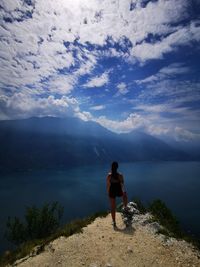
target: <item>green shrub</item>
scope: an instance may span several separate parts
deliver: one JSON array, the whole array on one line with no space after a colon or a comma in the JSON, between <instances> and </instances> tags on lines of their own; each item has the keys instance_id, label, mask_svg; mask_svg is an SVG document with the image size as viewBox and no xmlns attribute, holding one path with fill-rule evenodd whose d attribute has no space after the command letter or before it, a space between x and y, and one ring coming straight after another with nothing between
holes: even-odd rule
<instances>
[{"instance_id":1,"label":"green shrub","mask_svg":"<svg viewBox=\"0 0 200 267\"><path fill-rule=\"evenodd\" d=\"M51 204L45 204L42 208L38 208L34 206L26 208L25 219L25 223L21 222L16 216L14 219L8 218L7 225L7 230L5 234L6 238L11 242L18 245L27 241L31 240L44 238L56 231L59 226L62 215L64 210L62 206L57 203L59 202L54 202Z\"/></svg>"},{"instance_id":2,"label":"green shrub","mask_svg":"<svg viewBox=\"0 0 200 267\"><path fill-rule=\"evenodd\" d=\"M42 252L42 249L43 251L45 245L52 241L61 236L63 236L67 237L73 234L82 232L82 228L93 222L97 217L104 217L108 215L108 211L101 211L103 212L98 212L92 215L82 219L78 219L74 220L59 228L54 232L48 236L44 238L27 241L17 247L17 249L8 253L4 253L4 255L0 256L0 266L5 266L8 264L12 264L18 259L20 259L24 257L30 253L35 246L40 246Z\"/></svg>"},{"instance_id":3,"label":"green shrub","mask_svg":"<svg viewBox=\"0 0 200 267\"><path fill-rule=\"evenodd\" d=\"M137 204L137 207L139 211L143 214L145 214L147 211L146 207L145 207L139 198L134 198L133 201L134 202Z\"/></svg>"},{"instance_id":4,"label":"green shrub","mask_svg":"<svg viewBox=\"0 0 200 267\"><path fill-rule=\"evenodd\" d=\"M158 222L169 230L175 236L179 236L180 238L182 234L180 228L179 223L175 216L174 216L170 210L165 204L164 202L159 199L156 199L158 200L154 200L149 206L149 209L150 211Z\"/></svg>"}]
</instances>

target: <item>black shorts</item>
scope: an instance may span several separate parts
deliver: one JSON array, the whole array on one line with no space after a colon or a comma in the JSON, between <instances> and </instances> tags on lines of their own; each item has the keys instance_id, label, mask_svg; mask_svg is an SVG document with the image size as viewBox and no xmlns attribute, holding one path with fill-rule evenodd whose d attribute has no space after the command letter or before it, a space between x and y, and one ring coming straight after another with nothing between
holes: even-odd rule
<instances>
[{"instance_id":1,"label":"black shorts","mask_svg":"<svg viewBox=\"0 0 200 267\"><path fill-rule=\"evenodd\" d=\"M111 183L109 192L109 196L110 198L121 197L123 196L123 192L121 186L121 184L119 183Z\"/></svg>"}]
</instances>

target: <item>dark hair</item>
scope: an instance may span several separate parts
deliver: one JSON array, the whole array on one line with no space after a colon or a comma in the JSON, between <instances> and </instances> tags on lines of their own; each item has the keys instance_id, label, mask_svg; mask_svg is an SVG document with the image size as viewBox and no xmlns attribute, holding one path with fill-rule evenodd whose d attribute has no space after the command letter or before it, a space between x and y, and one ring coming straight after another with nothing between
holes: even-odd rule
<instances>
[{"instance_id":1,"label":"dark hair","mask_svg":"<svg viewBox=\"0 0 200 267\"><path fill-rule=\"evenodd\" d=\"M111 171L113 176L115 176L117 173L118 166L118 162L114 161L111 166Z\"/></svg>"}]
</instances>

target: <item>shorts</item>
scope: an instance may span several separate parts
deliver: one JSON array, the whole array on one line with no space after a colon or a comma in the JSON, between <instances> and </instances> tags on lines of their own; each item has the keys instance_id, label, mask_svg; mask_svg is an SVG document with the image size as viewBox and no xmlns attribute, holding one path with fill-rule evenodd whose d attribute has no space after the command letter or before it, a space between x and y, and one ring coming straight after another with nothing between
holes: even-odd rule
<instances>
[{"instance_id":1,"label":"shorts","mask_svg":"<svg viewBox=\"0 0 200 267\"><path fill-rule=\"evenodd\" d=\"M121 184L119 183L113 183L110 185L109 196L110 198L121 197L123 196L123 192L121 186Z\"/></svg>"}]
</instances>

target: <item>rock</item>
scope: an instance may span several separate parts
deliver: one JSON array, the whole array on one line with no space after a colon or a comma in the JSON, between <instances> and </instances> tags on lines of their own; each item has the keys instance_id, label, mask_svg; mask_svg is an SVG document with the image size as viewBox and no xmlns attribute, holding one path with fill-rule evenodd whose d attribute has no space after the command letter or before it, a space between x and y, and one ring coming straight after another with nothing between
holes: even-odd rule
<instances>
[{"instance_id":1,"label":"rock","mask_svg":"<svg viewBox=\"0 0 200 267\"><path fill-rule=\"evenodd\" d=\"M109 263L106 263L105 267L111 267L113 266Z\"/></svg>"},{"instance_id":2,"label":"rock","mask_svg":"<svg viewBox=\"0 0 200 267\"><path fill-rule=\"evenodd\" d=\"M127 225L127 226L132 224L133 218L133 216L135 216L141 213L138 211L136 203L132 202L130 202L128 203L126 208L123 207L121 210L121 214L123 222Z\"/></svg>"},{"instance_id":3,"label":"rock","mask_svg":"<svg viewBox=\"0 0 200 267\"><path fill-rule=\"evenodd\" d=\"M45 250L51 252L52 254L55 250L55 249L52 244L48 244L45 248Z\"/></svg>"},{"instance_id":4,"label":"rock","mask_svg":"<svg viewBox=\"0 0 200 267\"><path fill-rule=\"evenodd\" d=\"M150 223L149 226L151 230L153 233L157 233L159 231L163 229L163 227L157 222L152 222L154 223Z\"/></svg>"},{"instance_id":5,"label":"rock","mask_svg":"<svg viewBox=\"0 0 200 267\"><path fill-rule=\"evenodd\" d=\"M128 205L137 209L137 204L134 202L129 202Z\"/></svg>"},{"instance_id":6,"label":"rock","mask_svg":"<svg viewBox=\"0 0 200 267\"><path fill-rule=\"evenodd\" d=\"M42 245L39 245L35 247L34 248L30 254L31 257L35 256L42 252L44 248L43 247Z\"/></svg>"},{"instance_id":7,"label":"rock","mask_svg":"<svg viewBox=\"0 0 200 267\"><path fill-rule=\"evenodd\" d=\"M171 237L167 239L166 244L168 246L170 246L174 244L175 240L175 239Z\"/></svg>"},{"instance_id":8,"label":"rock","mask_svg":"<svg viewBox=\"0 0 200 267\"><path fill-rule=\"evenodd\" d=\"M25 257L15 261L16 262L12 265L15 266L16 266L22 263L30 258L29 254L28 256Z\"/></svg>"},{"instance_id":9,"label":"rock","mask_svg":"<svg viewBox=\"0 0 200 267\"><path fill-rule=\"evenodd\" d=\"M133 253L133 251L131 247L129 245L127 248L127 252L129 253Z\"/></svg>"}]
</instances>

